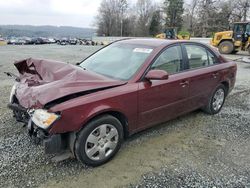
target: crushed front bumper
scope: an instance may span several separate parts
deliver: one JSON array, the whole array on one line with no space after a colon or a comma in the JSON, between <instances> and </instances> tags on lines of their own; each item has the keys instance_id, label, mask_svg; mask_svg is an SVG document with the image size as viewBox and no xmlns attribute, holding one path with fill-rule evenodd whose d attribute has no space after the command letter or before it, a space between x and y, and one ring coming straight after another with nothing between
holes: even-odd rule
<instances>
[{"instance_id":1,"label":"crushed front bumper","mask_svg":"<svg viewBox=\"0 0 250 188\"><path fill-rule=\"evenodd\" d=\"M44 130L38 127L33 123L31 119L30 119L28 123L28 132L31 138L34 139L35 143L38 144L42 144L44 147L46 155L47 154L53 154L58 153L66 149L66 143L63 138L63 135L61 134L50 135Z\"/></svg>"},{"instance_id":2,"label":"crushed front bumper","mask_svg":"<svg viewBox=\"0 0 250 188\"><path fill-rule=\"evenodd\" d=\"M44 146L46 155L47 154L51 154L58 153L65 150L67 145L64 138L64 135L60 134L50 135L47 131L40 128L33 122L32 121L27 111L27 109L18 104L14 103L9 103L7 106L13 111L14 115L14 116L18 122L22 122L26 125L27 125L29 135L35 143L36 144L40 144Z\"/></svg>"},{"instance_id":3,"label":"crushed front bumper","mask_svg":"<svg viewBox=\"0 0 250 188\"><path fill-rule=\"evenodd\" d=\"M10 103L6 106L13 111L14 116L18 122L22 122L26 124L28 123L29 119L30 118L28 112L27 114L27 109L18 104L14 103Z\"/></svg>"}]
</instances>

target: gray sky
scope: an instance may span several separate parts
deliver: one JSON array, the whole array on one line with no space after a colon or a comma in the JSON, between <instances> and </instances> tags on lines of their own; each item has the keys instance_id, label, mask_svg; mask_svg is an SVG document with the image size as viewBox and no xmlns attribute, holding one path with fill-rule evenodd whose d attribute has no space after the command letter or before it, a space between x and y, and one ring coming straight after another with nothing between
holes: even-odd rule
<instances>
[{"instance_id":1,"label":"gray sky","mask_svg":"<svg viewBox=\"0 0 250 188\"><path fill-rule=\"evenodd\" d=\"M93 27L94 17L95 16L101 1L102 0L0 0L0 25L15 24L26 25L46 25L65 26L88 27Z\"/></svg>"},{"instance_id":2,"label":"gray sky","mask_svg":"<svg viewBox=\"0 0 250 188\"><path fill-rule=\"evenodd\" d=\"M0 0L0 25L11 25L15 24L22 25L44 25L65 26L88 27L93 27L94 19L95 16L102 0ZM132 4L136 2L136 0L127 0ZM163 0L151 0L157 2L163 2Z\"/></svg>"}]
</instances>

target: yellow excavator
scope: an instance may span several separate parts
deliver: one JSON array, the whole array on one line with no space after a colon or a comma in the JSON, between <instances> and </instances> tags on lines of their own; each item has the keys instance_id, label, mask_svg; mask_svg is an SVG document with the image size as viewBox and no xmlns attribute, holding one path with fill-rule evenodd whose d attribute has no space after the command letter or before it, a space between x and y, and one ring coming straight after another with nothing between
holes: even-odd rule
<instances>
[{"instance_id":1,"label":"yellow excavator","mask_svg":"<svg viewBox=\"0 0 250 188\"><path fill-rule=\"evenodd\" d=\"M180 35L180 34L178 35L176 31L176 28L166 28L164 32L156 35L155 37L157 38L164 39L182 40L190 40L190 35L188 34Z\"/></svg>"},{"instance_id":2,"label":"yellow excavator","mask_svg":"<svg viewBox=\"0 0 250 188\"><path fill-rule=\"evenodd\" d=\"M244 51L248 51L250 55L250 22L237 22L233 24L233 30L231 31L227 31L219 32L215 33L210 43L211 43L212 46L217 47L222 54L234 54L241 50Z\"/></svg>"}]
</instances>

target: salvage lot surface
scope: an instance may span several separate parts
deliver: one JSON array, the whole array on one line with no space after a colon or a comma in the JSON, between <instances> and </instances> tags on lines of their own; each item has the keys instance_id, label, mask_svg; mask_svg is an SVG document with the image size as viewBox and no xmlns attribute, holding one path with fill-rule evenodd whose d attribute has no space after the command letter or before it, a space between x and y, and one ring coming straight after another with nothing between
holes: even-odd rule
<instances>
[{"instance_id":1,"label":"salvage lot surface","mask_svg":"<svg viewBox=\"0 0 250 188\"><path fill-rule=\"evenodd\" d=\"M90 168L82 165L77 161L73 159L58 163L50 162L51 156L45 156L42 147L37 147L30 140L25 129L20 123L16 123L12 116L11 111L6 108L9 98L9 93L13 81L4 75L3 71L16 72L12 62L16 60L30 57L60 60L65 62L74 63L83 59L89 54L100 47L72 46L63 46L51 45L49 46L0 46L0 137L0 187L124 187L214 187L250 187L250 64L238 63L238 70L236 87L227 99L223 110L218 115L209 116L200 111L196 111L133 136L124 143L122 149L112 161L98 168ZM235 59L240 56L229 56L229 58Z\"/></svg>"}]
</instances>

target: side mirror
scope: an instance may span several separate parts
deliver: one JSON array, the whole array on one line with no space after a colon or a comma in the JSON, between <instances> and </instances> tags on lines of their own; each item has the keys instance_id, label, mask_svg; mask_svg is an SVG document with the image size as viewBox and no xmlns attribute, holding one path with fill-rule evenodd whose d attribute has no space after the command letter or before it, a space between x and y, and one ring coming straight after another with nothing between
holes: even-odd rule
<instances>
[{"instance_id":1,"label":"side mirror","mask_svg":"<svg viewBox=\"0 0 250 188\"><path fill-rule=\"evenodd\" d=\"M162 70L151 70L146 74L145 78L148 80L167 80L169 77L168 73L166 71Z\"/></svg>"}]
</instances>

